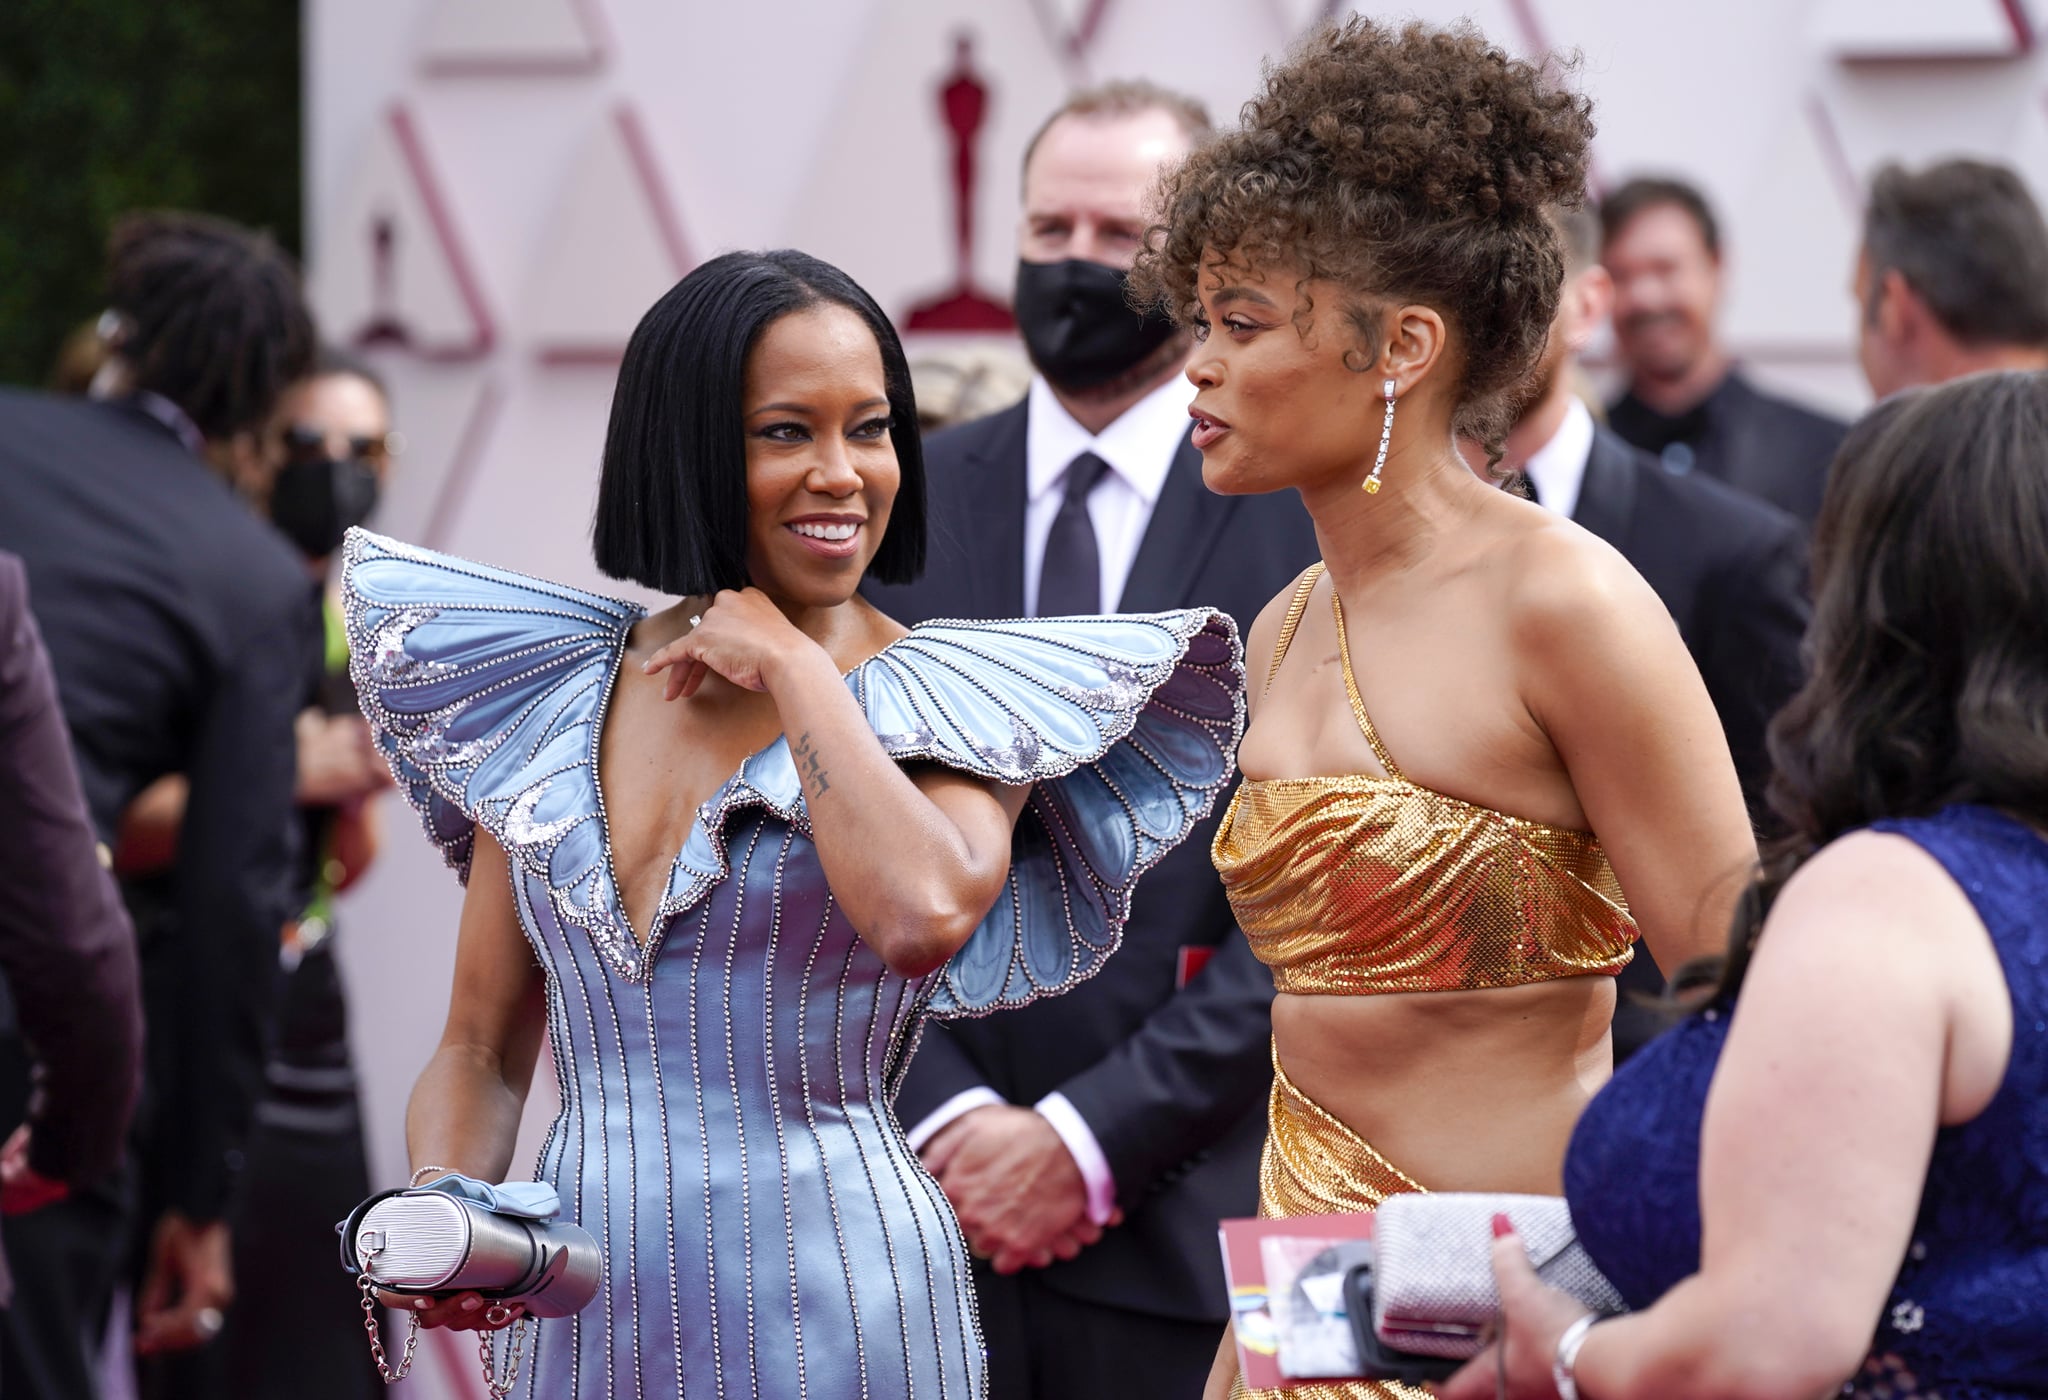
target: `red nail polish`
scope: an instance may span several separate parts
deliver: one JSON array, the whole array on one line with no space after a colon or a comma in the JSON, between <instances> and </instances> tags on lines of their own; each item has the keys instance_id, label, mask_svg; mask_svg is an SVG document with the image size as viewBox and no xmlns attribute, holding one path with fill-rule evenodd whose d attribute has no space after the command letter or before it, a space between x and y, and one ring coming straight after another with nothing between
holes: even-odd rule
<instances>
[{"instance_id":1,"label":"red nail polish","mask_svg":"<svg viewBox=\"0 0 2048 1400\"><path fill-rule=\"evenodd\" d=\"M1509 1216L1503 1212L1498 1212L1493 1215L1492 1222L1493 1237L1498 1238L1510 1236L1515 1233L1513 1224Z\"/></svg>"}]
</instances>

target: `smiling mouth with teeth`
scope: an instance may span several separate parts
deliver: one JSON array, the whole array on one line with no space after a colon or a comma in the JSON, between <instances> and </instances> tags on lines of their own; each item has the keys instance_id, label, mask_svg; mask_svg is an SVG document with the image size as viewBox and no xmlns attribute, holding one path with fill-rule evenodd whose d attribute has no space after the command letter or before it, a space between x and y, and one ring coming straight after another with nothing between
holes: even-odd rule
<instances>
[{"instance_id":1,"label":"smiling mouth with teeth","mask_svg":"<svg viewBox=\"0 0 2048 1400\"><path fill-rule=\"evenodd\" d=\"M800 522L791 524L789 528L800 535L828 541L844 541L852 539L860 528L860 522L830 523L832 524Z\"/></svg>"}]
</instances>

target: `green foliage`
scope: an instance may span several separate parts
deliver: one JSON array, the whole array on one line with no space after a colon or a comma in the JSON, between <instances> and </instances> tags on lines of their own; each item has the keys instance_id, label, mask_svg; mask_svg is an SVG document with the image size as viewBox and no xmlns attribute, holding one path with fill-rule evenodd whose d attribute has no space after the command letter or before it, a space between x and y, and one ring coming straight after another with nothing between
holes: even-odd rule
<instances>
[{"instance_id":1,"label":"green foliage","mask_svg":"<svg viewBox=\"0 0 2048 1400\"><path fill-rule=\"evenodd\" d=\"M0 0L0 381L42 383L65 336L101 309L104 240L114 218L134 208L174 207L205 211L269 230L294 252L300 247L301 136L300 11L297 0Z\"/></svg>"}]
</instances>

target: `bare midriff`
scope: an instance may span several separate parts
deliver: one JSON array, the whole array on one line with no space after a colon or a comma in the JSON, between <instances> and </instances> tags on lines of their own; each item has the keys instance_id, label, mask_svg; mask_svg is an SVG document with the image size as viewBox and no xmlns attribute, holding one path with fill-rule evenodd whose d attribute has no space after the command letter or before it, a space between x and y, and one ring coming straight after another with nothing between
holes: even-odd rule
<instances>
[{"instance_id":1,"label":"bare midriff","mask_svg":"<svg viewBox=\"0 0 2048 1400\"><path fill-rule=\"evenodd\" d=\"M1405 1173L1435 1191L1509 1191L1559 1195L1564 1151L1580 1110L1610 1074L1609 1027L1617 994L1612 976L1588 975L1506 988L1381 994L1372 996L1278 994L1272 1011L1276 1054L1292 1084Z\"/></svg>"},{"instance_id":2,"label":"bare midriff","mask_svg":"<svg viewBox=\"0 0 2048 1400\"><path fill-rule=\"evenodd\" d=\"M1246 776L1219 825L1211 850L1241 929L1275 979L1273 1126L1261 1175L1262 1211L1283 1215L1372 1208L1394 1190L1558 1192L1567 1140L1582 1108L1611 1072L1610 1024L1616 1000L1615 976L1630 960L1637 931L1604 850L1592 832L1516 816L1409 780L1381 740L1355 684L1341 601L1331 592L1332 624L1351 717L1381 770L1292 777ZM1295 592L1275 649L1275 676L1321 572L1311 569Z\"/></svg>"}]
</instances>

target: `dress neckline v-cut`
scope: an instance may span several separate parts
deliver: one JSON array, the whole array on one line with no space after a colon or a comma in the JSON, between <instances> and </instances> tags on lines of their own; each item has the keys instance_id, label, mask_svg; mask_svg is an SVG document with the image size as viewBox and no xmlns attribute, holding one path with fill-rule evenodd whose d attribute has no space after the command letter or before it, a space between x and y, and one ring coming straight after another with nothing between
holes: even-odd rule
<instances>
[{"instance_id":1,"label":"dress neckline v-cut","mask_svg":"<svg viewBox=\"0 0 2048 1400\"><path fill-rule=\"evenodd\" d=\"M645 935L634 926L616 867L608 809L600 763L601 746L615 687L623 675L632 627L650 614L641 608L620 624L604 682L592 715L588 757L589 780L598 824L603 879L636 957L643 963L654 956L668 922L681 910L671 908L672 893L692 840L704 823L705 814L744 775L751 764L787 741L786 729L743 757L731 772L698 805L688 829L666 863L659 899ZM840 675L842 685L910 637L918 630L913 627Z\"/></svg>"}]
</instances>

